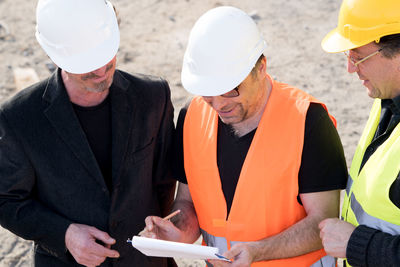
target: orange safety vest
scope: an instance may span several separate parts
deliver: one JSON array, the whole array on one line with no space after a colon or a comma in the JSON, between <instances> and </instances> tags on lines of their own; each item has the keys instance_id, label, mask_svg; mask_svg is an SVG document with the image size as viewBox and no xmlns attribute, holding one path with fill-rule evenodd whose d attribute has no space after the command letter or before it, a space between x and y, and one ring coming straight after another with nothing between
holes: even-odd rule
<instances>
[{"instance_id":1,"label":"orange safety vest","mask_svg":"<svg viewBox=\"0 0 400 267\"><path fill-rule=\"evenodd\" d=\"M300 166L303 146L306 114L311 101L324 105L311 96L300 90L281 83L276 82L271 79L273 86L265 109L244 162L237 185L228 219L226 203L222 189L217 163L217 142L218 114L200 97L195 97L190 104L185 118L183 139L184 155L184 165L189 188L203 236L207 245L219 247L221 253L228 249L236 242L256 241L280 233L306 216L305 208L297 202L298 188L298 174ZM324 256L325 252L321 249L298 257L253 263L252 266L310 266ZM336 121L331 117L335 125Z\"/></svg>"}]
</instances>

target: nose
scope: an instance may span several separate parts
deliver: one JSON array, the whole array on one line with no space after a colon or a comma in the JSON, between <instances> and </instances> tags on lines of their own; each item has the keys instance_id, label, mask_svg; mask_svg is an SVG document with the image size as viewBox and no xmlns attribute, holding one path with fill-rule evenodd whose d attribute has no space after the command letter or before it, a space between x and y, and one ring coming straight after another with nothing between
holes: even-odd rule
<instances>
[{"instance_id":1,"label":"nose","mask_svg":"<svg viewBox=\"0 0 400 267\"><path fill-rule=\"evenodd\" d=\"M228 99L220 96L213 96L211 97L205 97L203 98L211 107L217 111L221 110L226 104Z\"/></svg>"},{"instance_id":2,"label":"nose","mask_svg":"<svg viewBox=\"0 0 400 267\"><path fill-rule=\"evenodd\" d=\"M351 73L357 72L358 68L358 66L354 65L354 63L349 59L348 58L347 65L347 70L350 74Z\"/></svg>"}]
</instances>

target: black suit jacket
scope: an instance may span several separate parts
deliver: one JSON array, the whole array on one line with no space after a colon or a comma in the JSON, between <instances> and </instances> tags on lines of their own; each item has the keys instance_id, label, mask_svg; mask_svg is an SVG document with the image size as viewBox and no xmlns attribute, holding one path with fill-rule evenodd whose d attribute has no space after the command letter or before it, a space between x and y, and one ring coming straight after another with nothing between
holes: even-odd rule
<instances>
[{"instance_id":1,"label":"black suit jacket","mask_svg":"<svg viewBox=\"0 0 400 267\"><path fill-rule=\"evenodd\" d=\"M170 150L173 131L173 109L170 99L170 91L167 83L162 79L146 76L133 76L117 70L110 90L112 127L112 193L108 190L99 167L73 109L60 75L59 69L51 77L22 91L4 104L0 110L0 222L3 227L24 238L35 242L35 263L39 266L73 266L77 264L65 248L65 231L71 223L79 223L93 226L108 233L117 240L113 248L119 251L121 256L118 260L108 259L103 266L166 266L166 259L146 257L125 241L144 228L144 218L149 215L166 215L172 203L175 183L171 178L169 170Z\"/></svg>"}]
</instances>

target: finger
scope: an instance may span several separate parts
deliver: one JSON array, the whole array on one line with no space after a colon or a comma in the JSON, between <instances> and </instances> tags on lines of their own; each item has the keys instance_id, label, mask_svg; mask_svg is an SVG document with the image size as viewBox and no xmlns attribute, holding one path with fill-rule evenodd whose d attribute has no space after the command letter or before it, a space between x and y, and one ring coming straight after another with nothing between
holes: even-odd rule
<instances>
[{"instance_id":1,"label":"finger","mask_svg":"<svg viewBox=\"0 0 400 267\"><path fill-rule=\"evenodd\" d=\"M207 263L212 264L210 265L214 267L215 265L216 267L217 262L216 264L217 260L212 260L208 259L207 261L206 259Z\"/></svg>"},{"instance_id":2,"label":"finger","mask_svg":"<svg viewBox=\"0 0 400 267\"><path fill-rule=\"evenodd\" d=\"M139 235L137 236L142 236L146 237L146 235L148 232L146 228L145 228L137 234Z\"/></svg>"},{"instance_id":3,"label":"finger","mask_svg":"<svg viewBox=\"0 0 400 267\"><path fill-rule=\"evenodd\" d=\"M145 229L141 231L138 235L143 237L157 239L157 235L153 232L146 231L146 229Z\"/></svg>"},{"instance_id":4,"label":"finger","mask_svg":"<svg viewBox=\"0 0 400 267\"><path fill-rule=\"evenodd\" d=\"M325 226L327 223L329 219L325 219L321 221L318 226L321 231Z\"/></svg>"},{"instance_id":5,"label":"finger","mask_svg":"<svg viewBox=\"0 0 400 267\"><path fill-rule=\"evenodd\" d=\"M146 226L145 226L144 230L148 231L152 231L154 226L153 223L153 217L156 217L154 216L148 216L147 218L146 216L145 222Z\"/></svg>"},{"instance_id":6,"label":"finger","mask_svg":"<svg viewBox=\"0 0 400 267\"><path fill-rule=\"evenodd\" d=\"M154 225L162 229L163 230L167 230L173 226L172 222L168 220L163 220L162 218L158 217L153 217L153 221Z\"/></svg>"},{"instance_id":7,"label":"finger","mask_svg":"<svg viewBox=\"0 0 400 267\"><path fill-rule=\"evenodd\" d=\"M91 253L87 253L82 255L76 260L79 264L89 267L92 266L97 266L104 262L106 258L104 256L102 257Z\"/></svg>"},{"instance_id":8,"label":"finger","mask_svg":"<svg viewBox=\"0 0 400 267\"><path fill-rule=\"evenodd\" d=\"M94 254L90 254L89 257L88 261L87 259L88 264L84 264L84 265L89 266L98 266L103 263L106 259L107 258L103 256L99 256Z\"/></svg>"},{"instance_id":9,"label":"finger","mask_svg":"<svg viewBox=\"0 0 400 267\"><path fill-rule=\"evenodd\" d=\"M241 250L236 246L233 246L232 248L224 253L223 253L222 257L223 255L224 257L230 259L234 259L239 253L240 255Z\"/></svg>"},{"instance_id":10,"label":"finger","mask_svg":"<svg viewBox=\"0 0 400 267\"><path fill-rule=\"evenodd\" d=\"M214 267L218 267L218 262L220 262L220 260L208 260L209 263Z\"/></svg>"},{"instance_id":11,"label":"finger","mask_svg":"<svg viewBox=\"0 0 400 267\"><path fill-rule=\"evenodd\" d=\"M154 216L147 216L145 220L146 225L145 228L137 235L149 238L157 238L157 230L155 227L154 220L160 217Z\"/></svg>"},{"instance_id":12,"label":"finger","mask_svg":"<svg viewBox=\"0 0 400 267\"><path fill-rule=\"evenodd\" d=\"M105 244L109 244L110 245L115 244L116 240L109 236L109 234L98 229L93 227L93 228L90 229L90 234L96 239L101 241Z\"/></svg>"},{"instance_id":13,"label":"finger","mask_svg":"<svg viewBox=\"0 0 400 267\"><path fill-rule=\"evenodd\" d=\"M226 262L225 261L219 260L208 260L209 263L214 267L221 267L228 266L231 264Z\"/></svg>"},{"instance_id":14,"label":"finger","mask_svg":"<svg viewBox=\"0 0 400 267\"><path fill-rule=\"evenodd\" d=\"M120 256L118 252L118 251L111 249L108 248L99 244L95 243L95 244L91 250L91 254L96 255L102 257L106 257L117 258Z\"/></svg>"},{"instance_id":15,"label":"finger","mask_svg":"<svg viewBox=\"0 0 400 267\"><path fill-rule=\"evenodd\" d=\"M145 229L141 233L141 235L150 238L160 238L159 234L161 233L159 232L168 232L172 230L174 230L175 226L169 221L168 220L164 220L160 217L155 216L151 216L146 222L147 225ZM150 229L149 225L150 226L152 227Z\"/></svg>"}]
</instances>

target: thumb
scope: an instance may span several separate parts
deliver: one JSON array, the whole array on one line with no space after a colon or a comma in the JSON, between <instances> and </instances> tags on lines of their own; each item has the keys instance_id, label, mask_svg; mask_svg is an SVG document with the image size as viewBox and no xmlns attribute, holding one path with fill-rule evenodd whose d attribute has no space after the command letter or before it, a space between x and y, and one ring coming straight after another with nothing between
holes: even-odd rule
<instances>
[{"instance_id":1,"label":"thumb","mask_svg":"<svg viewBox=\"0 0 400 267\"><path fill-rule=\"evenodd\" d=\"M326 223L326 219L322 220L318 225L319 229L322 230L322 229L325 225Z\"/></svg>"},{"instance_id":2,"label":"thumb","mask_svg":"<svg viewBox=\"0 0 400 267\"><path fill-rule=\"evenodd\" d=\"M235 259L238 255L239 254L241 253L241 247L236 244L237 245L232 246L230 250L229 250L224 253L223 252L223 256L229 259Z\"/></svg>"},{"instance_id":3,"label":"thumb","mask_svg":"<svg viewBox=\"0 0 400 267\"><path fill-rule=\"evenodd\" d=\"M110 245L115 244L116 240L109 236L109 234L100 230L96 228L92 228L90 232L91 235L96 239L101 241L106 245Z\"/></svg>"},{"instance_id":4,"label":"thumb","mask_svg":"<svg viewBox=\"0 0 400 267\"><path fill-rule=\"evenodd\" d=\"M228 259L232 259L234 258L236 254L235 249L233 246L231 249L222 254L222 256L223 256Z\"/></svg>"}]
</instances>

